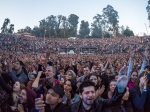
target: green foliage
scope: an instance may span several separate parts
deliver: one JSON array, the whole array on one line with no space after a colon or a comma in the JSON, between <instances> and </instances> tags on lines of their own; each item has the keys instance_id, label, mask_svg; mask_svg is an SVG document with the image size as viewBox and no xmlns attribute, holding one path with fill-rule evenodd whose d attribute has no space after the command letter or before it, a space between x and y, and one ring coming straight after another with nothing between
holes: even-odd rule
<instances>
[{"instance_id":1,"label":"green foliage","mask_svg":"<svg viewBox=\"0 0 150 112\"><path fill-rule=\"evenodd\" d=\"M30 33L35 36L40 37L44 37L55 38L59 37L60 38L77 37L77 36L81 37L98 38L107 38L121 36L130 36L134 35L133 31L128 28L124 30L124 26L119 27L119 18L118 13L111 5L107 5L107 7L103 8L102 14L98 14L93 17L93 21L91 24L91 28L89 28L89 24L88 21L81 21L79 32L79 34L77 34L78 23L79 18L78 16L74 14L70 14L68 17L68 18L62 15L56 15L58 16L52 15L51 15L39 21L39 25L34 27L32 30L29 26L27 26L23 29L19 29L18 32L18 33L22 33L26 32ZM14 29L14 25L12 23L9 28L8 28L10 21L8 18L6 18L1 28L1 32L4 33L13 33ZM148 13L148 18L150 21L150 0L149 0L146 9Z\"/></svg>"},{"instance_id":2,"label":"green foliage","mask_svg":"<svg viewBox=\"0 0 150 112\"><path fill-rule=\"evenodd\" d=\"M92 18L94 19L94 20L92 24L91 25L92 29L91 27L92 33L91 31L92 37L96 37L98 37L96 38L101 37L102 37L102 16L99 14L98 14Z\"/></svg>"},{"instance_id":3,"label":"green foliage","mask_svg":"<svg viewBox=\"0 0 150 112\"><path fill-rule=\"evenodd\" d=\"M92 33L91 31L92 37L98 38L102 38L102 30L96 26L92 25L93 29L92 27Z\"/></svg>"},{"instance_id":4,"label":"green foliage","mask_svg":"<svg viewBox=\"0 0 150 112\"><path fill-rule=\"evenodd\" d=\"M24 30L26 32L31 33L32 29L28 26L26 26Z\"/></svg>"},{"instance_id":5,"label":"green foliage","mask_svg":"<svg viewBox=\"0 0 150 112\"><path fill-rule=\"evenodd\" d=\"M128 27L124 30L123 35L126 36L134 36L134 35L133 31L128 28L130 27Z\"/></svg>"},{"instance_id":6,"label":"green foliage","mask_svg":"<svg viewBox=\"0 0 150 112\"><path fill-rule=\"evenodd\" d=\"M4 21L4 22L1 28L1 33L7 33L8 31L8 24L10 23L10 19L8 18L7 17Z\"/></svg>"},{"instance_id":7,"label":"green foliage","mask_svg":"<svg viewBox=\"0 0 150 112\"><path fill-rule=\"evenodd\" d=\"M83 19L81 22L79 33L80 36L83 37L88 36L90 32L89 25L89 23L84 21Z\"/></svg>"},{"instance_id":8,"label":"green foliage","mask_svg":"<svg viewBox=\"0 0 150 112\"><path fill-rule=\"evenodd\" d=\"M14 31L14 24L11 24L9 30L8 28L8 33L12 34Z\"/></svg>"},{"instance_id":9,"label":"green foliage","mask_svg":"<svg viewBox=\"0 0 150 112\"><path fill-rule=\"evenodd\" d=\"M37 37L40 37L40 28L38 26L34 26L33 31L32 29L31 34Z\"/></svg>"},{"instance_id":10,"label":"green foliage","mask_svg":"<svg viewBox=\"0 0 150 112\"><path fill-rule=\"evenodd\" d=\"M148 2L148 4L146 8L148 15L148 19L150 22L150 0Z\"/></svg>"},{"instance_id":11,"label":"green foliage","mask_svg":"<svg viewBox=\"0 0 150 112\"><path fill-rule=\"evenodd\" d=\"M45 19L41 19L43 20L39 21L40 25L39 23L39 27L36 27L32 29L35 31L32 31L32 34L36 36L38 35L42 37L44 37L44 35L47 37L52 37L56 38L57 37L64 38L68 37L67 38L71 36L76 36L77 32L77 28L78 20L79 17L73 14L71 14L68 19L64 16L60 15L56 16L52 15L49 16Z\"/></svg>"},{"instance_id":12,"label":"green foliage","mask_svg":"<svg viewBox=\"0 0 150 112\"><path fill-rule=\"evenodd\" d=\"M79 22L78 21L79 17L78 16L74 14L70 14L68 18L69 25L70 29L71 33L70 31L71 36L76 37L77 33L77 27Z\"/></svg>"},{"instance_id":13,"label":"green foliage","mask_svg":"<svg viewBox=\"0 0 150 112\"><path fill-rule=\"evenodd\" d=\"M115 10L114 9L111 5L109 5L105 8L103 8L103 15L106 20L111 26L113 29L113 33L115 38L116 37L116 33L119 26L118 25L119 21L117 20L119 19L118 12Z\"/></svg>"},{"instance_id":14,"label":"green foliage","mask_svg":"<svg viewBox=\"0 0 150 112\"><path fill-rule=\"evenodd\" d=\"M112 36L109 32L105 32L104 37L107 38L111 38Z\"/></svg>"},{"instance_id":15,"label":"green foliage","mask_svg":"<svg viewBox=\"0 0 150 112\"><path fill-rule=\"evenodd\" d=\"M62 20L61 29L62 27L61 34L62 39L63 38L68 37L68 36L69 22L68 23L67 18L64 16L63 15Z\"/></svg>"}]
</instances>

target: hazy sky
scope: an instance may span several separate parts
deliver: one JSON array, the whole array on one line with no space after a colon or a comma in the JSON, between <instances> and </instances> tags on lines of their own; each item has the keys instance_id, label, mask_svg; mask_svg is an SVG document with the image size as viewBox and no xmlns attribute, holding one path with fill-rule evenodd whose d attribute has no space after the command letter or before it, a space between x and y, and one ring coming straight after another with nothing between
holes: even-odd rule
<instances>
[{"instance_id":1,"label":"hazy sky","mask_svg":"<svg viewBox=\"0 0 150 112\"><path fill-rule=\"evenodd\" d=\"M1 27L3 23L5 18L9 18L11 22L11 23L15 25L15 32L19 29L27 27L25 26L29 26L32 28L39 25L39 21L47 17L48 16L53 15L57 16L58 15L62 15L67 17L71 14L75 14L80 17L79 18L79 23L83 20L88 21L91 28L91 24L93 21L93 17L97 14L102 14L102 11L108 4L112 6L117 12L118 10L119 20L119 26L124 25L125 27L128 25L130 29L134 31L134 33L143 32L147 33L146 28L147 26L148 33L150 34L149 22L147 18L148 18L146 10L146 8L148 0L0 0L0 27ZM79 26L81 24L78 24L78 28ZM146 24L146 27L145 26L144 24Z\"/></svg>"}]
</instances>

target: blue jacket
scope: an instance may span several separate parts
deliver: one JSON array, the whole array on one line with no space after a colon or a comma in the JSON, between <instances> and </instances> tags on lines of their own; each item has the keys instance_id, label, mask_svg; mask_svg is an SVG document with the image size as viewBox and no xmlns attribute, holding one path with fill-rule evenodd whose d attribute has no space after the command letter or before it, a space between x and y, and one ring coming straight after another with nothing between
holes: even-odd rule
<instances>
[{"instance_id":1,"label":"blue jacket","mask_svg":"<svg viewBox=\"0 0 150 112\"><path fill-rule=\"evenodd\" d=\"M150 102L150 98L146 98L150 96L146 94L150 92L149 90L145 91L142 91L142 94L139 88L135 86L130 90L130 98L133 105L133 108L134 112L148 112L145 110L150 109ZM149 105L149 106L145 106L148 105Z\"/></svg>"}]
</instances>

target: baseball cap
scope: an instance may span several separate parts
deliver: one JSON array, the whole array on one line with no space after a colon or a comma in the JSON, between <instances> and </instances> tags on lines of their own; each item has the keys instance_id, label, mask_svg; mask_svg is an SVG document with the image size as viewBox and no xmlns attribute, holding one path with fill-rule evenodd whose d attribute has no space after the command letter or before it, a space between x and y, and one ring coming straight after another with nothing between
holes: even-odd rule
<instances>
[{"instance_id":1,"label":"baseball cap","mask_svg":"<svg viewBox=\"0 0 150 112\"><path fill-rule=\"evenodd\" d=\"M63 97L65 93L64 92L64 91L60 85L61 84L57 84L57 85L49 87L48 89L53 89L55 93L59 94L61 98Z\"/></svg>"}]
</instances>

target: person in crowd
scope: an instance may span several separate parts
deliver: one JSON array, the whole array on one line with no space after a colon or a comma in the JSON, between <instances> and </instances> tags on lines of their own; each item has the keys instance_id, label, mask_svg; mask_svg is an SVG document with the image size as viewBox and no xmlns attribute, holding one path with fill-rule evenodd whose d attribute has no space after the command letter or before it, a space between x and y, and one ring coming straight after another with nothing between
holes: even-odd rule
<instances>
[{"instance_id":1,"label":"person in crowd","mask_svg":"<svg viewBox=\"0 0 150 112\"><path fill-rule=\"evenodd\" d=\"M53 86L59 83L60 84L62 84L62 82L58 80L54 79L55 70L54 70L53 66L47 66L46 68L45 75L46 77L44 82L40 84L40 78L42 74L43 71L38 72L37 78L35 80L32 85L32 87L37 93L37 95L43 94L45 98L45 96L47 91L47 87L52 86Z\"/></svg>"},{"instance_id":2,"label":"person in crowd","mask_svg":"<svg viewBox=\"0 0 150 112\"><path fill-rule=\"evenodd\" d=\"M131 102L129 98L129 96L130 92L129 94L129 89L130 88L126 87L126 91L122 98L121 103L113 106L111 107L104 108L103 112L133 112L133 110Z\"/></svg>"},{"instance_id":3,"label":"person in crowd","mask_svg":"<svg viewBox=\"0 0 150 112\"><path fill-rule=\"evenodd\" d=\"M142 66L139 72L135 71L137 70L132 70L133 63L133 59L135 54L134 52L131 53L129 65L127 74L129 79L130 79L128 83L128 86L130 90L134 85L138 77L140 76L142 70L143 71L144 70L146 63L146 62L148 55L148 49L147 47L144 53L144 59L142 65ZM130 75L131 73L131 77Z\"/></svg>"},{"instance_id":4,"label":"person in crowd","mask_svg":"<svg viewBox=\"0 0 150 112\"><path fill-rule=\"evenodd\" d=\"M16 112L33 112L35 103L36 93L31 89L26 87L20 91L22 92L20 93L18 98L19 100L18 104L15 110L13 111Z\"/></svg>"},{"instance_id":5,"label":"person in crowd","mask_svg":"<svg viewBox=\"0 0 150 112\"><path fill-rule=\"evenodd\" d=\"M143 71L140 76L135 83L133 87L130 91L130 98L133 105L133 111L140 112L149 112L150 110L150 105L149 107L150 103L150 99L149 101L150 97L150 89L147 84L149 80L147 76L147 72Z\"/></svg>"},{"instance_id":6,"label":"person in crowd","mask_svg":"<svg viewBox=\"0 0 150 112\"><path fill-rule=\"evenodd\" d=\"M90 73L86 78L86 80L92 80L90 81L94 82L96 91L96 96L95 94L96 98L101 97L101 96L103 93L105 89L105 86L100 84L99 82L98 84L98 79L99 77L97 73L96 72Z\"/></svg>"},{"instance_id":7,"label":"person in crowd","mask_svg":"<svg viewBox=\"0 0 150 112\"><path fill-rule=\"evenodd\" d=\"M66 72L65 79L66 80L71 79L76 80L76 75L74 71L73 70L69 70Z\"/></svg>"},{"instance_id":8,"label":"person in crowd","mask_svg":"<svg viewBox=\"0 0 150 112\"><path fill-rule=\"evenodd\" d=\"M77 38L72 40L68 39L54 38L45 38L47 44L43 44L42 37L36 38L30 38L28 37L3 34L0 33L0 79L0 107L3 112L8 111L18 111L23 112L28 110L26 109L33 110L29 106L25 100L23 104L20 103L20 98L24 100L24 96L18 95L24 86L22 86L22 82L28 87L36 92L36 98L40 98L41 94L43 98L39 101L44 101L46 104L40 103L40 104L44 109L39 111L47 111L47 106L50 111L62 111L56 107L66 106L73 112L77 110L83 111L94 111L98 112L108 108L108 111L123 111L149 112L150 98L150 62L148 59L150 58L149 51L149 42L150 38L149 36L124 38L125 37L115 38L107 38L102 39L92 38L88 38L83 39ZM53 87L58 84L63 88L64 95L57 98L53 96L55 102L49 102L51 96L48 94L47 100L45 100L49 89ZM96 54L84 54L85 49L81 49L85 46L87 47L92 46L98 48ZM71 46L76 49L75 54L61 54L62 48L68 48L65 46ZM94 83L95 88L91 85L92 89L85 87L81 87L80 85L85 85L84 81L88 79ZM110 102L109 109L106 102ZM14 84L17 88L13 90L13 86ZM55 93L59 93L54 90L52 94ZM80 48L83 54L77 54L80 53ZM36 74L32 73L36 70ZM76 86L78 87L77 92L76 91ZM45 108L41 105L46 105ZM20 89L18 88L20 83ZM104 89L104 92L100 91ZM111 102L115 104L111 105ZM36 106L39 108L41 106ZM91 50L94 52L94 49ZM26 91L25 89L22 90Z\"/></svg>"},{"instance_id":9,"label":"person in crowd","mask_svg":"<svg viewBox=\"0 0 150 112\"><path fill-rule=\"evenodd\" d=\"M97 66L95 70L95 72L99 75L101 75L101 68L100 68Z\"/></svg>"},{"instance_id":10,"label":"person in crowd","mask_svg":"<svg viewBox=\"0 0 150 112\"><path fill-rule=\"evenodd\" d=\"M32 88L32 85L35 80L37 76L37 74L34 70L31 74L28 82L27 85L28 88Z\"/></svg>"},{"instance_id":11,"label":"person in crowd","mask_svg":"<svg viewBox=\"0 0 150 112\"><path fill-rule=\"evenodd\" d=\"M90 70L88 66L84 66L83 69L83 74L84 72L83 76L82 76L78 78L78 82L79 84L83 82L85 78L90 72Z\"/></svg>"},{"instance_id":12,"label":"person in crowd","mask_svg":"<svg viewBox=\"0 0 150 112\"><path fill-rule=\"evenodd\" d=\"M25 85L24 84L17 81L17 83L16 81L13 87L13 91L12 91L9 103L11 110L14 111L14 108L17 107L18 99L19 95L21 92L21 90L25 88Z\"/></svg>"},{"instance_id":13,"label":"person in crowd","mask_svg":"<svg viewBox=\"0 0 150 112\"><path fill-rule=\"evenodd\" d=\"M23 67L24 65L22 61L16 61L14 65L14 69L13 71L11 67L10 70L9 76L12 78L13 83L17 81L19 81L25 84L27 84L28 80L28 75L26 69Z\"/></svg>"},{"instance_id":14,"label":"person in crowd","mask_svg":"<svg viewBox=\"0 0 150 112\"><path fill-rule=\"evenodd\" d=\"M109 87L108 90L101 96L105 99L111 99L113 96L115 91L116 85L116 80L111 80L109 84Z\"/></svg>"},{"instance_id":15,"label":"person in crowd","mask_svg":"<svg viewBox=\"0 0 150 112\"><path fill-rule=\"evenodd\" d=\"M44 102L43 95L40 96L40 98L36 98L35 101L35 110L38 110L40 112L69 112L68 109L68 107L64 104L62 102L62 98L64 95L65 94L63 90L59 84L54 86L49 87L49 88L46 95L45 101Z\"/></svg>"},{"instance_id":16,"label":"person in crowd","mask_svg":"<svg viewBox=\"0 0 150 112\"><path fill-rule=\"evenodd\" d=\"M76 103L71 105L70 107L70 111L73 112L81 112L79 111L85 112L90 111L101 112L103 108L108 106L108 107L119 103L120 102L125 90L125 87L121 84L125 84L126 86L127 82L126 83L127 78L125 77L123 77L118 80L118 89L117 87L116 92L112 99L105 99L105 100L101 98L95 99L95 85L92 81L88 80L85 81L81 83L80 87L79 88L79 94L81 99L80 101Z\"/></svg>"},{"instance_id":17,"label":"person in crowd","mask_svg":"<svg viewBox=\"0 0 150 112\"><path fill-rule=\"evenodd\" d=\"M79 101L80 99L79 95L76 93L77 88L76 84L76 80L71 79L67 79L64 83L64 90L65 94L62 99L62 103L69 105L70 105Z\"/></svg>"}]
</instances>

